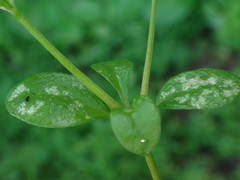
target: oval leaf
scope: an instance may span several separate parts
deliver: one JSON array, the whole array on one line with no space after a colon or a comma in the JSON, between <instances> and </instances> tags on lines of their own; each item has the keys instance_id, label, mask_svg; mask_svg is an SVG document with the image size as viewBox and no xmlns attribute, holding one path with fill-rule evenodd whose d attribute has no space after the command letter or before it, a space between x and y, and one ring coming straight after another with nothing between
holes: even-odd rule
<instances>
[{"instance_id":1,"label":"oval leaf","mask_svg":"<svg viewBox=\"0 0 240 180\"><path fill-rule=\"evenodd\" d=\"M133 72L133 63L127 60L112 60L114 61L103 62L95 64L91 66L94 70L100 74L107 80L108 80L117 91L120 97L124 104L128 104L128 88L131 76Z\"/></svg>"},{"instance_id":2,"label":"oval leaf","mask_svg":"<svg viewBox=\"0 0 240 180\"><path fill-rule=\"evenodd\" d=\"M161 118L160 117L160 113L157 107L148 97L144 96L138 96L133 102L131 109L123 108L112 109L110 116L112 128L115 134L122 145L128 150L136 154L143 155L149 154L157 144L159 141L161 128L160 125Z\"/></svg>"},{"instance_id":3,"label":"oval leaf","mask_svg":"<svg viewBox=\"0 0 240 180\"><path fill-rule=\"evenodd\" d=\"M10 114L28 123L39 126L44 127L54 128L59 127L66 127L78 125L95 119L107 117L109 116L109 111L106 105L96 96L85 87L78 79L71 75L60 73L42 73L30 77L26 79L15 87L8 95L6 101L6 107Z\"/></svg>"},{"instance_id":4,"label":"oval leaf","mask_svg":"<svg viewBox=\"0 0 240 180\"><path fill-rule=\"evenodd\" d=\"M240 78L226 71L217 69L198 69L200 70L187 71L175 76L168 81L163 87L160 91L157 98L157 104L160 108L165 109L210 109L220 107L233 101L234 101L240 92Z\"/></svg>"}]
</instances>

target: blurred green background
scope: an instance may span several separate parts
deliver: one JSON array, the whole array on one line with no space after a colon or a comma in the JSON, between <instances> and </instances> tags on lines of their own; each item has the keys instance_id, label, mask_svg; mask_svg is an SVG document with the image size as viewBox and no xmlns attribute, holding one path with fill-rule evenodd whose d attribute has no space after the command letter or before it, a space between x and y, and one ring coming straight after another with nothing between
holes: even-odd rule
<instances>
[{"instance_id":1,"label":"blurred green background","mask_svg":"<svg viewBox=\"0 0 240 180\"><path fill-rule=\"evenodd\" d=\"M109 120L105 119L96 121L76 127L64 129L46 129L29 125L9 115L4 106L4 98L11 87L28 76L41 72L52 71L67 72L28 32L6 12L0 11L0 145L0 180L112 180L144 180L151 179L147 166L143 157L132 154L123 149L112 132ZM89 68L90 64L116 59L129 59L135 63L134 75L130 89L130 93L132 98L140 92L141 79L147 39L150 7L150 0L70 0L46 0L24 1L18 0L16 4L30 20L54 44L77 66L113 96L117 98L116 93L102 78ZM155 99L158 91L167 79L180 72L187 70L207 67L224 69L240 76L240 0L234 0L227 1L224 0L159 0L158 7L155 47L150 89L150 96ZM163 180L240 180L240 100L230 105L213 110L203 111L162 111L162 131L161 140L154 153Z\"/></svg>"}]
</instances>

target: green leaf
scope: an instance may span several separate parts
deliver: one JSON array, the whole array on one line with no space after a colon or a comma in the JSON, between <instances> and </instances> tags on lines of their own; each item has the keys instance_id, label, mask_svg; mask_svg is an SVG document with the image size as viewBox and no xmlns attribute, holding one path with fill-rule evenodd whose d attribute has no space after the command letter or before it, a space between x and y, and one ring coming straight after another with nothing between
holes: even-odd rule
<instances>
[{"instance_id":1,"label":"green leaf","mask_svg":"<svg viewBox=\"0 0 240 180\"><path fill-rule=\"evenodd\" d=\"M163 87L160 91L157 98L157 104L160 108L165 109L210 109L220 107L226 104L230 103L236 99L240 92L240 78L226 71L217 69L198 69L200 70L187 71L175 76L168 81Z\"/></svg>"},{"instance_id":2,"label":"green leaf","mask_svg":"<svg viewBox=\"0 0 240 180\"><path fill-rule=\"evenodd\" d=\"M15 10L15 5L13 0L0 0L0 9L7 11L11 13L12 13L13 10Z\"/></svg>"},{"instance_id":3,"label":"green leaf","mask_svg":"<svg viewBox=\"0 0 240 180\"><path fill-rule=\"evenodd\" d=\"M128 150L136 154L143 155L149 154L157 144L159 141L161 129L160 121L161 121L159 109L157 107L147 96L139 96L133 101L132 108L118 108L112 110L110 116L112 128L115 134L122 145Z\"/></svg>"},{"instance_id":4,"label":"green leaf","mask_svg":"<svg viewBox=\"0 0 240 180\"><path fill-rule=\"evenodd\" d=\"M115 60L113 61L103 62L95 64L91 66L94 70L100 74L107 80L108 80L117 91L122 101L125 105L129 106L128 95L128 88L131 76L133 72L133 63L127 60Z\"/></svg>"},{"instance_id":5,"label":"green leaf","mask_svg":"<svg viewBox=\"0 0 240 180\"><path fill-rule=\"evenodd\" d=\"M109 116L109 111L106 105L96 96L85 87L78 79L71 75L60 73L42 73L30 77L26 79L19 84L11 90L6 99L6 107L10 114L26 122L37 126L53 128L74 126L77 125L94 120L95 119L104 118Z\"/></svg>"}]
</instances>

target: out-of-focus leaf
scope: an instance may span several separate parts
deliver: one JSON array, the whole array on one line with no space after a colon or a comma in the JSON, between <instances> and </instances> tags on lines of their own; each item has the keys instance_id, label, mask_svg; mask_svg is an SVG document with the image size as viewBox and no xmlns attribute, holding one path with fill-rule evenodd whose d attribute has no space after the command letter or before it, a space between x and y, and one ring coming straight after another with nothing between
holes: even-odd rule
<instances>
[{"instance_id":1,"label":"out-of-focus leaf","mask_svg":"<svg viewBox=\"0 0 240 180\"><path fill-rule=\"evenodd\" d=\"M223 1L207 1L205 4L204 2L203 11L205 15L205 18L208 23L208 26L213 28L215 38L217 39L217 42L223 44L224 46L228 45L231 48L237 49L239 52L240 43L240 39L238 35L240 30L239 15L240 17L240 1L238 0L232 0L228 2L230 3L226 3Z\"/></svg>"},{"instance_id":2,"label":"out-of-focus leaf","mask_svg":"<svg viewBox=\"0 0 240 180\"><path fill-rule=\"evenodd\" d=\"M115 60L113 61L103 62L95 64L91 66L94 70L100 74L112 84L112 85L117 91L122 101L126 104L128 104L128 89L131 76L133 72L133 63L127 60Z\"/></svg>"},{"instance_id":3,"label":"out-of-focus leaf","mask_svg":"<svg viewBox=\"0 0 240 180\"><path fill-rule=\"evenodd\" d=\"M176 0L159 0L158 5L159 18L159 22L160 26L165 26L172 25L178 23L188 16L189 14L193 9L196 2L196 0L180 0L182 1Z\"/></svg>"},{"instance_id":4,"label":"out-of-focus leaf","mask_svg":"<svg viewBox=\"0 0 240 180\"><path fill-rule=\"evenodd\" d=\"M133 101L132 108L118 108L112 110L110 116L112 128L115 134L122 145L128 150L136 154L145 155L150 153L159 141L161 128L160 123L161 120L159 111L156 105L146 96L139 96Z\"/></svg>"},{"instance_id":5,"label":"out-of-focus leaf","mask_svg":"<svg viewBox=\"0 0 240 180\"><path fill-rule=\"evenodd\" d=\"M157 98L157 104L160 108L165 109L209 109L223 106L224 105L230 103L236 99L240 92L240 78L226 71L217 69L200 69L181 73L171 78L163 87L160 91Z\"/></svg>"},{"instance_id":6,"label":"out-of-focus leaf","mask_svg":"<svg viewBox=\"0 0 240 180\"><path fill-rule=\"evenodd\" d=\"M42 73L30 77L26 79L19 84L11 90L6 99L6 107L10 114L28 123L39 126L53 128L75 126L96 119L101 118L108 117L109 111L106 105L97 97L84 86L78 79L73 76L68 74L58 73Z\"/></svg>"}]
</instances>

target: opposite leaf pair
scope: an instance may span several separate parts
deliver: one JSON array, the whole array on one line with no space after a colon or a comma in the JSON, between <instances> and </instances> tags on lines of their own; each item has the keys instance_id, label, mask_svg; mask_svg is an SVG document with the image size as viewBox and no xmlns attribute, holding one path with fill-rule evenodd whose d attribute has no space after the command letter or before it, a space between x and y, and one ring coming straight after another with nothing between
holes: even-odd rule
<instances>
[{"instance_id":1,"label":"opposite leaf pair","mask_svg":"<svg viewBox=\"0 0 240 180\"><path fill-rule=\"evenodd\" d=\"M115 60L96 64L91 67L95 70L110 82L117 91L124 105L124 106L110 111L106 105L95 95L84 86L78 79L71 75L60 73L42 73L28 78L16 86L9 94L6 101L6 106L10 114L17 117L28 123L39 126L53 128L74 126L97 119L110 117L113 130L119 140L125 148L134 153L139 154L149 154L155 146L159 140L160 134L160 114L157 106L161 109L209 109L219 107L231 102L239 96L240 90L240 79L236 76L223 70L213 69L202 69L185 72L171 78L163 87L160 91L156 100L156 104L145 96L140 96L134 99L132 106L129 105L128 94L128 89L129 83L133 70L133 65L130 61L124 60Z\"/></svg>"}]
</instances>

